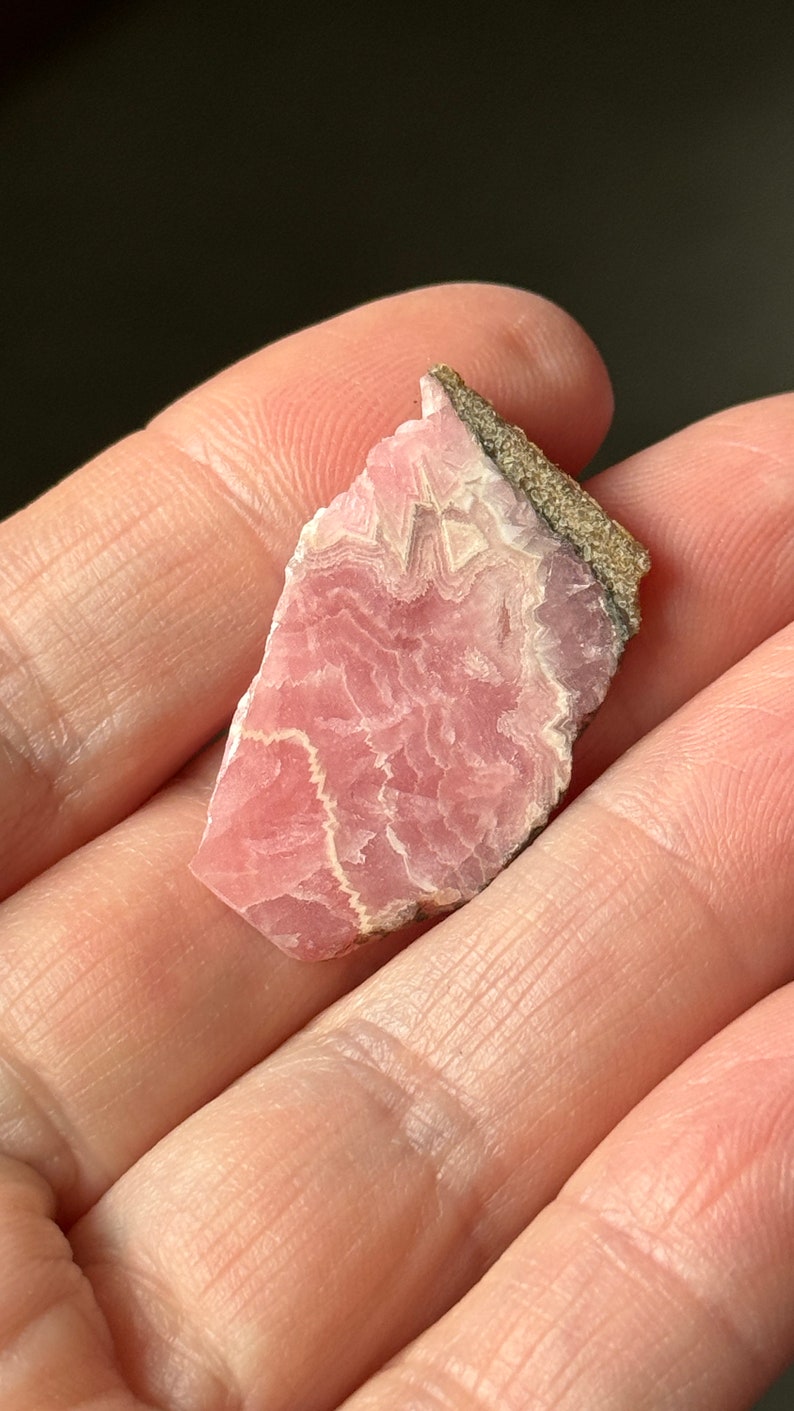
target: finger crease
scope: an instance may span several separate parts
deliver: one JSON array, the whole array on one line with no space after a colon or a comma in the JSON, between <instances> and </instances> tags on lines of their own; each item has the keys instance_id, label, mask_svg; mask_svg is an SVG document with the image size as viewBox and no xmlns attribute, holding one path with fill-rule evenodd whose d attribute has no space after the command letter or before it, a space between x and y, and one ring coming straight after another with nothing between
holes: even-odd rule
<instances>
[{"instance_id":1,"label":"finger crease","mask_svg":"<svg viewBox=\"0 0 794 1411\"><path fill-rule=\"evenodd\" d=\"M189 1311L181 1305L172 1288L168 1270L157 1269L151 1262L146 1269L135 1256L127 1257L120 1260L89 1259L82 1268L117 1351L118 1360L137 1396L146 1398L146 1405L163 1405L174 1411L188 1411L188 1407L201 1407L205 1411L242 1411L245 1401L243 1391L232 1370L229 1355L209 1325L198 1328ZM141 1330L129 1309L156 1310L156 1322L147 1334Z\"/></svg>"},{"instance_id":2,"label":"finger crease","mask_svg":"<svg viewBox=\"0 0 794 1411\"><path fill-rule=\"evenodd\" d=\"M272 573L272 554L268 541L276 507L281 516L289 501L289 508L294 508L300 522L305 516L305 506L299 505L292 486L287 477L279 470L277 498L273 474L268 477L260 466L256 492L250 488L251 477L226 454L221 454L206 446L200 451L195 445L185 446L174 434L157 424L150 431L163 440L191 470L200 472L204 478L213 504L220 502L233 513L237 521L243 524L260 552L264 550L268 568Z\"/></svg>"},{"instance_id":3,"label":"finger crease","mask_svg":"<svg viewBox=\"0 0 794 1411\"><path fill-rule=\"evenodd\" d=\"M404 1398L400 1405L421 1407L423 1411L506 1411L503 1388L496 1387L483 1368L478 1368L453 1356L450 1349L445 1352L443 1361L433 1352L426 1352L418 1342L403 1360L398 1359L393 1365L392 1374L398 1377Z\"/></svg>"},{"instance_id":4,"label":"finger crease","mask_svg":"<svg viewBox=\"0 0 794 1411\"><path fill-rule=\"evenodd\" d=\"M12 1057L6 1044L0 1047L0 1151L37 1172L56 1193L61 1202L71 1192L77 1181L78 1169L73 1142L66 1135L63 1115L54 1113L50 1094L37 1073L16 1056Z\"/></svg>"},{"instance_id":5,"label":"finger crease","mask_svg":"<svg viewBox=\"0 0 794 1411\"><path fill-rule=\"evenodd\" d=\"M437 1222L443 1226L451 1217L450 1246L466 1253L472 1279L480 1277L495 1256L485 1230L491 1192L502 1184L495 1177L501 1161L485 1135L483 1124L464 1095L434 1065L407 1046L396 1035L371 1021L354 1020L344 1028L319 1035L321 1047L342 1057L347 1070L376 1109L379 1123L384 1119L393 1137L419 1164L429 1179ZM417 1182L417 1200L422 1183Z\"/></svg>"},{"instance_id":6,"label":"finger crease","mask_svg":"<svg viewBox=\"0 0 794 1411\"><path fill-rule=\"evenodd\" d=\"M80 748L66 717L59 708L55 695L46 684L36 665L34 656L8 617L0 617L0 678L3 684L3 697L0 701L3 723L0 729L0 746L5 754L11 777L22 773L43 786L41 790L54 812L61 808L63 800L57 785L62 758L75 756ZM30 723L38 717L46 720L46 731L34 733ZM24 716L13 707L12 700L24 702ZM29 791L14 794L31 804ZM37 815L42 802L40 793L35 801ZM41 817L37 816L36 827L41 828ZM6 784L4 791L7 795L11 792Z\"/></svg>"},{"instance_id":7,"label":"finger crease","mask_svg":"<svg viewBox=\"0 0 794 1411\"><path fill-rule=\"evenodd\" d=\"M650 827L646 826L633 816L591 795L590 804L637 835L645 845L650 844L653 851L674 873L677 881L686 893L687 899L693 903L698 915L708 923L708 929L720 945L722 957L729 956L743 993L747 991L752 975L747 958L735 941L722 911L709 894L706 881L699 876L694 859L682 856L673 846ZM728 997L727 987L723 985L723 993ZM634 858L629 862L634 871ZM731 1005L730 1015L735 1011Z\"/></svg>"},{"instance_id":8,"label":"finger crease","mask_svg":"<svg viewBox=\"0 0 794 1411\"><path fill-rule=\"evenodd\" d=\"M684 1261L673 1245L662 1240L658 1232L639 1223L633 1210L625 1214L600 1206L595 1206L563 1190L554 1201L556 1206L570 1209L588 1228L589 1237L597 1244L600 1253L612 1261L622 1274L641 1278L643 1268L650 1271L662 1293L675 1300L678 1293L683 1293L688 1303L704 1314L721 1335L733 1358L739 1348L738 1360L754 1366L760 1380L768 1373L768 1362L762 1353L750 1340L727 1300L720 1299L718 1288L698 1287L695 1282L696 1270Z\"/></svg>"}]
</instances>

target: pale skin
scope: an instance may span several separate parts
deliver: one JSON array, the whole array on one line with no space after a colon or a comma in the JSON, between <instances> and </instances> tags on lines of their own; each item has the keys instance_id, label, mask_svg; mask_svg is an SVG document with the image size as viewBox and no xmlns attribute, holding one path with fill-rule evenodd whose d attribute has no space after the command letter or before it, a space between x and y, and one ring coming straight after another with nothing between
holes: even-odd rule
<instances>
[{"instance_id":1,"label":"pale skin","mask_svg":"<svg viewBox=\"0 0 794 1411\"><path fill-rule=\"evenodd\" d=\"M302 522L355 475L369 446L415 411L418 376L443 358L572 473L594 454L612 414L608 378L590 341L562 311L520 290L468 285L419 291L361 309L260 352L196 390L0 529L0 852L5 899L0 914L0 1401L4 1411L331 1411L739 1411L794 1357L794 397L726 410L603 474L596 496L650 548L654 566L642 589L644 621L599 716L579 744L572 802L483 895L412 943L382 942L344 960L310 967L285 958L188 873L219 756L216 738L257 666L282 572Z\"/></svg>"}]
</instances>

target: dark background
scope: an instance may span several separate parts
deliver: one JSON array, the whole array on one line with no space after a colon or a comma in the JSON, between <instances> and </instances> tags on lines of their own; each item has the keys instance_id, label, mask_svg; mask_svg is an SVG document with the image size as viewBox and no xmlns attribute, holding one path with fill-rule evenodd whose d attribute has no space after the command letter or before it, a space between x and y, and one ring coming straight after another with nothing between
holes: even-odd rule
<instances>
[{"instance_id":1,"label":"dark background","mask_svg":"<svg viewBox=\"0 0 794 1411\"><path fill-rule=\"evenodd\" d=\"M790 386L794 364L794 16L790 3L629 5L589 0L459 6L319 5L316 19L305 8L256 0L170 0L111 4L0 0L0 348L3 397L0 450L5 508L22 502L223 364L288 331L366 298L440 278L487 278L524 284L561 302L583 322L606 356L616 387L618 417L600 465L723 405Z\"/></svg>"},{"instance_id":2,"label":"dark background","mask_svg":"<svg viewBox=\"0 0 794 1411\"><path fill-rule=\"evenodd\" d=\"M598 466L731 402L791 387L794 364L794 14L791 3L643 5L564 0L519 4L395 6L284 6L257 0L152 0L148 3L0 3L0 378L0 509L13 509L217 368L275 337L362 300L439 278L485 278L519 283L560 301L584 323L607 357L617 392L616 424ZM794 1376L773 1403L794 1408Z\"/></svg>"}]
</instances>

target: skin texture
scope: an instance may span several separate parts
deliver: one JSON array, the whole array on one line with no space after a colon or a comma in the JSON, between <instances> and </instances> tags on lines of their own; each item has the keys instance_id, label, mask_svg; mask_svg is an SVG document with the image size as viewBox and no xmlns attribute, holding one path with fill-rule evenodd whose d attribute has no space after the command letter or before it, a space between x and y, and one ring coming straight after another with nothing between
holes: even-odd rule
<instances>
[{"instance_id":1,"label":"skin texture","mask_svg":"<svg viewBox=\"0 0 794 1411\"><path fill-rule=\"evenodd\" d=\"M794 817L794 455L794 402L787 396L724 412L609 470L594 485L599 501L650 548L654 568L643 587L643 623L601 712L578 746L573 801L484 894L405 948L400 938L324 966L300 966L260 940L188 873L219 752L211 742L257 665L283 566L302 522L355 474L368 447L413 412L417 373L442 356L570 472L587 462L610 420L610 387L594 348L564 313L522 291L470 285L420 291L366 307L258 353L183 400L1 528L0 827L5 892L0 921L0 1395L4 1411L172 1409L176 1411L328 1411L348 1398L357 1411L587 1410L730 1411L747 1406L794 1353Z\"/></svg>"}]
</instances>

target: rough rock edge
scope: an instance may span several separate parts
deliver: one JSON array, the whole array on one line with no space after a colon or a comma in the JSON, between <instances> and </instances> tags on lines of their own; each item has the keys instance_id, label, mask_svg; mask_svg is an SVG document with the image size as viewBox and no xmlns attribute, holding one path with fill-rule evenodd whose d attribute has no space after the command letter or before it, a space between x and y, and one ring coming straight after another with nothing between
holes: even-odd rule
<instances>
[{"instance_id":1,"label":"rough rock edge","mask_svg":"<svg viewBox=\"0 0 794 1411\"><path fill-rule=\"evenodd\" d=\"M567 540L590 566L607 593L608 602L623 645L638 631L641 622L638 595L639 582L650 567L650 554L622 525L611 519L594 498L566 473L552 463L521 429L504 421L490 402L467 385L457 372L445 364L434 365L429 371L445 390L457 415L507 480L525 495L555 534Z\"/></svg>"}]
</instances>

